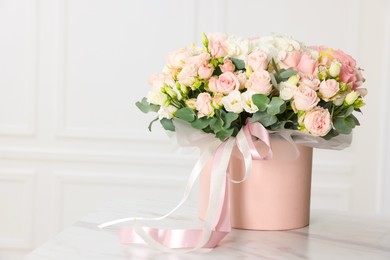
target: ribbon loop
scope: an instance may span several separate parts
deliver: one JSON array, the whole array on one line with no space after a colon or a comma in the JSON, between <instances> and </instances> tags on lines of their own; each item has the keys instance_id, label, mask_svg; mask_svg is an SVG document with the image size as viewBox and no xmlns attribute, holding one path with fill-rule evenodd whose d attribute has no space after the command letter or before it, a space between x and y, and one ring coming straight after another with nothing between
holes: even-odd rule
<instances>
[{"instance_id":1,"label":"ribbon loop","mask_svg":"<svg viewBox=\"0 0 390 260\"><path fill-rule=\"evenodd\" d=\"M259 160L268 159L272 159L272 153L269 135L267 130L259 123L250 123L247 121L246 125L240 130L236 138L232 137L223 142L212 142L202 154L192 170L184 195L177 206L165 215L155 218L125 218L104 223L97 227L102 228L124 222L129 221L134 222L128 227L122 228L120 232L120 239L122 243L140 243L147 244L163 251L170 252L178 252L176 249L186 249L179 252L187 252L196 250L202 248L213 248L230 232L231 228L229 206L229 194L228 185L229 179L227 173L229 164L233 149L236 144L245 161L245 175L243 179L238 181L234 180L229 180L236 184L245 181L250 174L252 166L252 159ZM201 229L164 229L145 227L141 226L138 220L148 220L159 221L173 214L188 198L193 186L210 157L214 155L211 174L209 202L206 213L205 219ZM253 137L260 139L268 148L268 152L264 157L258 152L253 142Z\"/></svg>"}]
</instances>

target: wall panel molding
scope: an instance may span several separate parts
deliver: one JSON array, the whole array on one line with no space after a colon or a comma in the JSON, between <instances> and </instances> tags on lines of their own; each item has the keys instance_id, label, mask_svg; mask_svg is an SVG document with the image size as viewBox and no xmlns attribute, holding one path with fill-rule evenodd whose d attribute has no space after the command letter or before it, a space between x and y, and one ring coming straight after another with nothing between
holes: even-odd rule
<instances>
[{"instance_id":1,"label":"wall panel molding","mask_svg":"<svg viewBox=\"0 0 390 260\"><path fill-rule=\"evenodd\" d=\"M26 74L22 74L20 77L24 78L25 85L25 89L22 94L27 99L21 104L25 104L27 108L28 117L24 122L14 123L8 123L0 121L0 135L5 136L16 136L31 137L35 135L38 115L37 114L38 92L38 71L37 67L38 61L38 31L37 20L38 0L31 1L23 1L27 3L20 3L20 5L26 5L27 12L20 18L26 18L26 27L25 31L27 40L25 42L26 54L23 58L26 62L27 69ZM6 111L6 113L10 113L13 111ZM9 86L1 86L5 88Z\"/></svg>"},{"instance_id":2,"label":"wall panel molding","mask_svg":"<svg viewBox=\"0 0 390 260\"><path fill-rule=\"evenodd\" d=\"M4 190L0 191L0 192L6 192L6 194L12 194L19 199L21 204L17 205L13 205L9 204L5 205L9 211L11 209L7 207L14 207L15 212L11 213L7 211L5 216L12 214L14 216L12 220L19 220L19 223L4 223L0 225L18 225L21 233L19 237L18 235L12 236L2 236L0 231L0 248L13 249L30 249L33 243L34 217L35 191L35 178L36 174L34 170L24 169L4 168L0 168L0 183ZM7 185L9 185L9 189L7 191ZM12 196L7 198L11 200ZM20 186L19 190L16 188ZM7 199L6 197L1 199Z\"/></svg>"},{"instance_id":3,"label":"wall panel molding","mask_svg":"<svg viewBox=\"0 0 390 260\"><path fill-rule=\"evenodd\" d=\"M106 140L127 141L131 141L156 142L160 143L165 141L164 135L161 131L157 134L152 135L149 137L145 137L145 132L147 132L147 125L145 125L145 129L140 131L139 130L104 127L89 127L72 125L67 122L67 109L71 104L71 100L66 99L66 93L69 86L67 75L67 71L69 64L67 64L68 46L69 23L70 17L69 12L69 4L72 0L60 0L59 21L59 63L58 95L57 97L58 101L56 121L57 127L57 131L56 136L60 138L75 139L92 139L102 141ZM190 17L188 21L189 25L190 35L195 38L192 40L194 41L200 38L195 34L197 28L196 17L198 2L195 0L186 1L186 8L184 9L185 17ZM145 95L147 94L147 90L145 88Z\"/></svg>"},{"instance_id":4,"label":"wall panel molding","mask_svg":"<svg viewBox=\"0 0 390 260\"><path fill-rule=\"evenodd\" d=\"M76 163L80 162L87 163L125 164L140 165L172 166L173 167L177 166L181 167L191 165L193 164L196 158L195 156L168 155L148 154L147 151L143 153L106 152L99 152L88 150L64 150L52 148L48 149L32 148L10 148L12 147L5 148L1 147L0 150L0 159L22 160L35 161L48 161L63 162Z\"/></svg>"}]
</instances>

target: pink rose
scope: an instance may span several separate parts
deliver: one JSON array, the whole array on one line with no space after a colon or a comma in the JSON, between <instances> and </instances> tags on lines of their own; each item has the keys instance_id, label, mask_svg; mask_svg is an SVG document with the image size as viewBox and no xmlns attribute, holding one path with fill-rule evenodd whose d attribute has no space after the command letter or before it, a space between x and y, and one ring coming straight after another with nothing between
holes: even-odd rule
<instances>
[{"instance_id":1,"label":"pink rose","mask_svg":"<svg viewBox=\"0 0 390 260\"><path fill-rule=\"evenodd\" d=\"M268 67L268 65L267 54L263 51L260 50L260 51L253 52L249 55L248 56L246 62L252 69L253 71L264 70Z\"/></svg>"},{"instance_id":2,"label":"pink rose","mask_svg":"<svg viewBox=\"0 0 390 260\"><path fill-rule=\"evenodd\" d=\"M199 78L204 79L209 79L212 75L214 71L214 69L211 65L211 64L206 61L200 66L198 70Z\"/></svg>"},{"instance_id":3,"label":"pink rose","mask_svg":"<svg viewBox=\"0 0 390 260\"><path fill-rule=\"evenodd\" d=\"M159 73L161 74L155 74L150 77L148 81L148 83L152 86L152 90L155 91L159 91L164 85L165 84L172 86L176 85L175 84L174 80L172 78L169 74L163 73Z\"/></svg>"},{"instance_id":4,"label":"pink rose","mask_svg":"<svg viewBox=\"0 0 390 260\"><path fill-rule=\"evenodd\" d=\"M192 56L191 50L190 50L186 48L182 48L178 50L171 52L168 53L167 62L167 67L174 70L180 68L184 65L184 61L189 57Z\"/></svg>"},{"instance_id":5,"label":"pink rose","mask_svg":"<svg viewBox=\"0 0 390 260\"><path fill-rule=\"evenodd\" d=\"M212 99L209 93L200 93L197 98L195 103L194 104L196 108L198 111L198 117L200 118L205 116L210 117L214 115L214 109L212 105Z\"/></svg>"},{"instance_id":6,"label":"pink rose","mask_svg":"<svg viewBox=\"0 0 390 260\"><path fill-rule=\"evenodd\" d=\"M342 65L341 70L339 76L341 82L344 82L351 86L352 86L352 90L354 90L362 85L364 81L364 79L361 72L361 69L347 66Z\"/></svg>"},{"instance_id":7,"label":"pink rose","mask_svg":"<svg viewBox=\"0 0 390 260\"><path fill-rule=\"evenodd\" d=\"M195 105L196 99L194 98L190 98L192 99L187 99L185 102L186 106L192 109L196 109Z\"/></svg>"},{"instance_id":8,"label":"pink rose","mask_svg":"<svg viewBox=\"0 0 390 260\"><path fill-rule=\"evenodd\" d=\"M225 96L221 93L217 93L213 96L212 103L213 107L216 109L218 109L222 107L223 106L222 102L222 98Z\"/></svg>"},{"instance_id":9,"label":"pink rose","mask_svg":"<svg viewBox=\"0 0 390 260\"><path fill-rule=\"evenodd\" d=\"M272 85L270 81L270 76L268 72L264 70L259 70L261 71L256 71L252 73L248 81L247 82L247 87L248 89L261 94L267 95L271 92L272 88Z\"/></svg>"},{"instance_id":10,"label":"pink rose","mask_svg":"<svg viewBox=\"0 0 390 260\"><path fill-rule=\"evenodd\" d=\"M236 76L240 84L239 90L240 88L240 90L244 89L247 81L246 73L242 71L237 71L236 73L235 71L235 76Z\"/></svg>"},{"instance_id":11,"label":"pink rose","mask_svg":"<svg viewBox=\"0 0 390 260\"><path fill-rule=\"evenodd\" d=\"M316 106L320 100L317 95L315 91L311 88L305 85L300 85L297 89L294 94L293 99L294 97L294 105L296 110L301 110L306 111L310 110Z\"/></svg>"},{"instance_id":12,"label":"pink rose","mask_svg":"<svg viewBox=\"0 0 390 260\"><path fill-rule=\"evenodd\" d=\"M361 71L363 71L359 68L354 68L356 79L355 83L354 81L353 89L357 89L357 88L361 87L365 80L363 76Z\"/></svg>"},{"instance_id":13,"label":"pink rose","mask_svg":"<svg viewBox=\"0 0 390 260\"><path fill-rule=\"evenodd\" d=\"M212 92L216 92L215 93L219 91L220 87L219 86L219 82L218 77L214 76L209 79L208 88L208 90Z\"/></svg>"},{"instance_id":14,"label":"pink rose","mask_svg":"<svg viewBox=\"0 0 390 260\"><path fill-rule=\"evenodd\" d=\"M188 86L192 85L195 81L195 77L197 76L198 70L196 67L189 64L190 65L185 65L178 75L177 78L180 84L185 85L183 86Z\"/></svg>"},{"instance_id":15,"label":"pink rose","mask_svg":"<svg viewBox=\"0 0 390 260\"><path fill-rule=\"evenodd\" d=\"M303 53L300 51L291 51L293 52L289 52L286 56L285 59L280 62L281 67L287 69L296 69L301 59Z\"/></svg>"},{"instance_id":16,"label":"pink rose","mask_svg":"<svg viewBox=\"0 0 390 260\"><path fill-rule=\"evenodd\" d=\"M341 50L338 50L333 52L333 58L338 60L341 64L346 65L351 67L355 67L356 65L356 61L352 57Z\"/></svg>"},{"instance_id":17,"label":"pink rose","mask_svg":"<svg viewBox=\"0 0 390 260\"><path fill-rule=\"evenodd\" d=\"M209 61L210 59L211 58L209 53L202 53L200 54L195 56L189 57L185 60L185 64L187 65L191 65L196 67L197 68L198 68L204 63Z\"/></svg>"},{"instance_id":18,"label":"pink rose","mask_svg":"<svg viewBox=\"0 0 390 260\"><path fill-rule=\"evenodd\" d=\"M314 72L317 66L317 61L313 59L311 55L308 53L304 53L301 57L301 58L296 68L297 68L298 71L304 74L307 74L312 75Z\"/></svg>"},{"instance_id":19,"label":"pink rose","mask_svg":"<svg viewBox=\"0 0 390 260\"><path fill-rule=\"evenodd\" d=\"M231 92L236 89L239 89L240 85L240 84L236 76L231 72L225 72L220 75L218 81L219 84L217 84L218 92L220 92L226 94L230 93Z\"/></svg>"},{"instance_id":20,"label":"pink rose","mask_svg":"<svg viewBox=\"0 0 390 260\"><path fill-rule=\"evenodd\" d=\"M306 129L311 135L316 136L325 136L332 128L331 119L330 114L328 110L320 107L317 107L312 110L306 113L303 122Z\"/></svg>"},{"instance_id":21,"label":"pink rose","mask_svg":"<svg viewBox=\"0 0 390 260\"><path fill-rule=\"evenodd\" d=\"M313 89L314 90L318 90L318 89L320 83L319 79L315 78L311 75L306 75L300 79L300 85L305 85Z\"/></svg>"},{"instance_id":22,"label":"pink rose","mask_svg":"<svg viewBox=\"0 0 390 260\"><path fill-rule=\"evenodd\" d=\"M220 58L226 56L227 52L227 49L225 45L225 41L226 41L228 37L226 34L220 33L213 33L208 35L209 43L209 47L208 47L212 56L216 58Z\"/></svg>"},{"instance_id":23,"label":"pink rose","mask_svg":"<svg viewBox=\"0 0 390 260\"><path fill-rule=\"evenodd\" d=\"M336 80L332 79L328 79L328 80L325 81L325 80L321 82L319 88L319 92L323 98L325 98L324 100L328 99L334 96L339 90L340 89L339 84Z\"/></svg>"},{"instance_id":24,"label":"pink rose","mask_svg":"<svg viewBox=\"0 0 390 260\"><path fill-rule=\"evenodd\" d=\"M225 60L223 65L219 65L220 68L223 73L226 72L234 72L235 68L235 66L231 60L229 59L227 59Z\"/></svg>"}]
</instances>

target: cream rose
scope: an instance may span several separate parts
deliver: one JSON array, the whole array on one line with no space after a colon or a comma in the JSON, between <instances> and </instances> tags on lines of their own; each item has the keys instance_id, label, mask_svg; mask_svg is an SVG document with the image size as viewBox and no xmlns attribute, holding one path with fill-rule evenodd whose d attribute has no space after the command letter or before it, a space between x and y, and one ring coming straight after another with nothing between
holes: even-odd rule
<instances>
[{"instance_id":1,"label":"cream rose","mask_svg":"<svg viewBox=\"0 0 390 260\"><path fill-rule=\"evenodd\" d=\"M212 105L212 99L209 93L200 93L197 98L194 104L198 112L198 117L200 118L205 116L210 117L214 115L214 108Z\"/></svg>"},{"instance_id":2,"label":"cream rose","mask_svg":"<svg viewBox=\"0 0 390 260\"><path fill-rule=\"evenodd\" d=\"M171 76L171 75L165 73L161 73L159 74L155 74L150 77L148 81L148 83L152 86L152 90L155 91L157 91L161 89L164 85L165 84L172 86L176 85L175 84L175 82Z\"/></svg>"},{"instance_id":3,"label":"cream rose","mask_svg":"<svg viewBox=\"0 0 390 260\"><path fill-rule=\"evenodd\" d=\"M189 65L184 66L182 70L180 72L177 77L179 83L185 86L190 86L194 83L196 79L194 78L197 76L198 70L196 67L189 64Z\"/></svg>"},{"instance_id":4,"label":"cream rose","mask_svg":"<svg viewBox=\"0 0 390 260\"><path fill-rule=\"evenodd\" d=\"M190 49L186 48L181 48L180 50L174 51L168 53L167 62L167 67L170 69L176 69L180 68L184 65L184 61L189 57L192 56L192 52Z\"/></svg>"},{"instance_id":5,"label":"cream rose","mask_svg":"<svg viewBox=\"0 0 390 260\"><path fill-rule=\"evenodd\" d=\"M267 95L271 92L272 88L272 86L270 80L270 76L268 72L264 70L259 70L261 71L256 71L252 73L247 82L247 87L248 89L256 92L262 94Z\"/></svg>"},{"instance_id":6,"label":"cream rose","mask_svg":"<svg viewBox=\"0 0 390 260\"><path fill-rule=\"evenodd\" d=\"M235 68L235 66L230 59L227 59L225 60L223 65L219 65L220 68L223 73L226 72L234 72Z\"/></svg>"},{"instance_id":7,"label":"cream rose","mask_svg":"<svg viewBox=\"0 0 390 260\"><path fill-rule=\"evenodd\" d=\"M292 84L287 81L285 82L281 82L279 87L280 97L284 100L289 100L293 97L295 92L297 89L296 85Z\"/></svg>"},{"instance_id":8,"label":"cream rose","mask_svg":"<svg viewBox=\"0 0 390 260\"><path fill-rule=\"evenodd\" d=\"M253 71L264 70L267 68L268 64L267 54L264 51L260 50L259 51L253 52L249 55L248 56L246 62L248 66L250 66Z\"/></svg>"},{"instance_id":9,"label":"cream rose","mask_svg":"<svg viewBox=\"0 0 390 260\"><path fill-rule=\"evenodd\" d=\"M320 100L317 95L315 91L311 88L305 85L300 85L297 89L294 94L293 99L293 106L294 106L296 110L301 110L306 111L310 110L316 106Z\"/></svg>"},{"instance_id":10,"label":"cream rose","mask_svg":"<svg viewBox=\"0 0 390 260\"><path fill-rule=\"evenodd\" d=\"M305 85L311 88L316 91L318 90L320 82L319 79L313 77L305 76L300 79L300 85Z\"/></svg>"},{"instance_id":11,"label":"cream rose","mask_svg":"<svg viewBox=\"0 0 390 260\"><path fill-rule=\"evenodd\" d=\"M317 107L312 110L306 113L303 120L303 125L304 123L305 128L311 135L316 136L324 136L332 129L331 118L330 114L328 110L320 107Z\"/></svg>"},{"instance_id":12,"label":"cream rose","mask_svg":"<svg viewBox=\"0 0 390 260\"><path fill-rule=\"evenodd\" d=\"M325 100L326 100L334 96L339 90L340 89L339 84L336 80L332 79L328 79L321 82L319 86L319 92L324 99Z\"/></svg>"},{"instance_id":13,"label":"cream rose","mask_svg":"<svg viewBox=\"0 0 390 260\"><path fill-rule=\"evenodd\" d=\"M234 73L238 80L240 84L239 90L240 88L240 90L244 89L247 81L246 73L242 71L239 71Z\"/></svg>"},{"instance_id":14,"label":"cream rose","mask_svg":"<svg viewBox=\"0 0 390 260\"><path fill-rule=\"evenodd\" d=\"M217 92L220 92L226 94L230 93L235 90L240 88L240 84L236 76L231 72L225 72L220 75L218 79L218 84L216 84Z\"/></svg>"},{"instance_id":15,"label":"cream rose","mask_svg":"<svg viewBox=\"0 0 390 260\"><path fill-rule=\"evenodd\" d=\"M204 79L209 79L212 75L214 71L214 69L211 65L211 64L206 61L199 67L198 72L199 78Z\"/></svg>"},{"instance_id":16,"label":"cream rose","mask_svg":"<svg viewBox=\"0 0 390 260\"><path fill-rule=\"evenodd\" d=\"M209 45L209 47L208 47L212 56L216 58L220 58L226 56L227 52L227 49L225 43L228 37L226 34L220 33L213 33L208 35Z\"/></svg>"}]
</instances>

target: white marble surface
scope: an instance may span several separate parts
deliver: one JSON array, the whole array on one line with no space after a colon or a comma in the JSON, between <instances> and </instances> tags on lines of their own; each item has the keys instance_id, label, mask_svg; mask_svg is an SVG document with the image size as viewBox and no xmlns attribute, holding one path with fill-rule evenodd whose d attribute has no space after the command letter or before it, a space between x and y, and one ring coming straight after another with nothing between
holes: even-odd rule
<instances>
[{"instance_id":1,"label":"white marble surface","mask_svg":"<svg viewBox=\"0 0 390 260\"><path fill-rule=\"evenodd\" d=\"M289 231L262 231L234 230L221 242L220 246L209 252L195 252L184 254L176 254L159 252L143 245L123 245L119 244L116 231L118 227L105 230L99 230L96 225L105 221L131 216L158 216L170 209L174 204L137 200L115 200L66 229L27 256L25 260L44 260L48 259L63 260L87 260L162 259L172 260L183 259L284 259L367 259L371 260L376 259L390 260L390 218L374 216L355 216L345 213L321 211L312 211L311 224L307 227ZM182 225L188 222L188 214L196 217L196 210L187 208L179 212L174 219L165 222L164 227L174 224Z\"/></svg>"}]
</instances>

